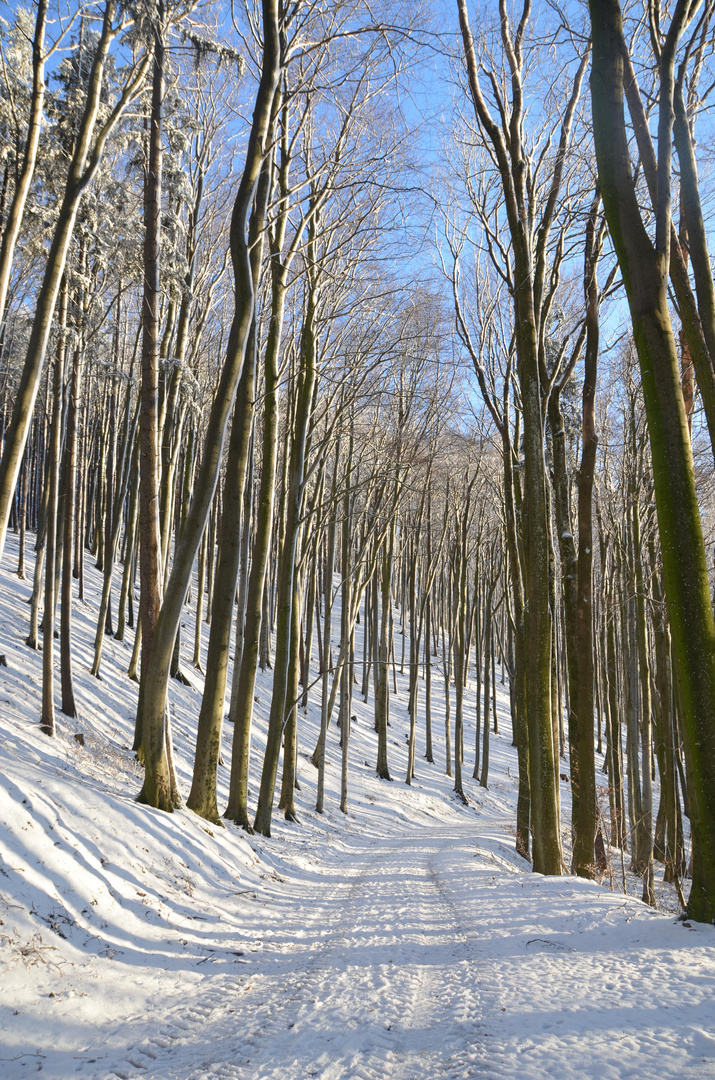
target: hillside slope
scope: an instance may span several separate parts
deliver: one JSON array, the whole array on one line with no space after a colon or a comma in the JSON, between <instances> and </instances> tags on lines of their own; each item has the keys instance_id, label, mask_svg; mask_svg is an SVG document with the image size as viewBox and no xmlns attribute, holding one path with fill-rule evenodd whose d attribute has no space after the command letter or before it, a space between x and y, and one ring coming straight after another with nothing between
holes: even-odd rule
<instances>
[{"instance_id":1,"label":"hillside slope","mask_svg":"<svg viewBox=\"0 0 715 1080\"><path fill-rule=\"evenodd\" d=\"M141 776L131 750L136 687L125 676L131 645L107 639L101 681L88 675L99 576L88 573L88 602L77 608L75 674L80 717L70 721L58 712L58 735L50 740L38 731L42 656L24 646L30 585L9 572L16 554L11 536L0 579L0 625L9 666L0 670L0 1074L10 1080L40 1072L47 1077L262 1078L320 1078L595 1077L715 1077L715 928L678 922L673 911L652 911L618 889L620 863L604 884L537 877L512 849L517 776L505 688L498 686L500 733L493 736L489 790L473 781L474 691L470 686L465 742L468 808L455 797L444 767L440 697L435 693L436 764L426 763L419 743L416 781L405 786L406 680L398 672L390 732L391 784L376 779L372 705L355 696L352 734L349 814L338 810L339 766L338 733L331 728L325 816L314 814L316 772L307 759L317 737L319 711L313 703L300 719L300 824L288 825L277 811L272 840L210 825L186 809L168 816L135 803ZM182 790L187 793L202 677L190 671L194 686L171 689L176 756ZM252 784L255 791L270 697L270 671L258 677ZM226 725L220 799L226 798L231 732ZM660 907L672 907L673 898L660 887ZM568 787L564 783L562 815L568 820Z\"/></svg>"}]
</instances>

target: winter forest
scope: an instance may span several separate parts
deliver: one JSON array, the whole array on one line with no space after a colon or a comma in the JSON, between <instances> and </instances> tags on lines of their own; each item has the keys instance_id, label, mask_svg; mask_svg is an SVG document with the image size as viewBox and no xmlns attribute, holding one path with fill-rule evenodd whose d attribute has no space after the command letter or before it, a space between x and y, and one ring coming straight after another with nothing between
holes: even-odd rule
<instances>
[{"instance_id":1,"label":"winter forest","mask_svg":"<svg viewBox=\"0 0 715 1080\"><path fill-rule=\"evenodd\" d=\"M709 248L715 247L715 0L391 0L5 0L0 8L0 1076L101 1080L383 1080L715 1078L715 285Z\"/></svg>"}]
</instances>

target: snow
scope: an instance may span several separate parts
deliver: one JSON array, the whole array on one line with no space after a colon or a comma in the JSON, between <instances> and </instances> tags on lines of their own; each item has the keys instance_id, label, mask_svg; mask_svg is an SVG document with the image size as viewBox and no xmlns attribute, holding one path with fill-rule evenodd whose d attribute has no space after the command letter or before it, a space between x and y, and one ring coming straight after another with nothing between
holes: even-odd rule
<instances>
[{"instance_id":1,"label":"snow","mask_svg":"<svg viewBox=\"0 0 715 1080\"><path fill-rule=\"evenodd\" d=\"M715 1078L715 927L678 922L674 909L654 911L616 888L621 869L614 855L613 888L569 877L547 879L535 874L513 850L517 770L504 686L498 685L500 735L492 735L490 788L484 791L473 779L474 687L469 687L465 745L466 809L444 774L440 678L433 678L435 765L418 756L416 781L406 787L407 680L399 675L389 740L392 784L376 779L372 704L354 695L348 815L340 814L338 733L330 727L325 816L314 814L316 774L308 759L316 740L320 713L314 701L300 723L299 825L289 825L276 810L271 840L211 825L186 810L167 815L136 804L141 773L130 752L136 688L125 676L132 644L106 639L101 682L89 675L100 576L89 570L86 605L77 605L75 672L80 719L70 720L58 712L58 735L50 740L38 731L41 655L24 646L31 584L15 577L16 539L10 536L0 576L0 628L9 666L0 670L0 1077L10 1080L40 1073L53 1080L145 1077L157 1080L298 1080L516 1078ZM194 687L172 687L175 748L182 790L187 793L202 677L187 666ZM254 795L270 700L270 672L258 675L252 785ZM231 729L226 731L219 789L226 799ZM562 818L569 819L568 784L563 783ZM670 891L659 888L660 906L673 905ZM193 630L193 613L187 609L187 637Z\"/></svg>"}]
</instances>

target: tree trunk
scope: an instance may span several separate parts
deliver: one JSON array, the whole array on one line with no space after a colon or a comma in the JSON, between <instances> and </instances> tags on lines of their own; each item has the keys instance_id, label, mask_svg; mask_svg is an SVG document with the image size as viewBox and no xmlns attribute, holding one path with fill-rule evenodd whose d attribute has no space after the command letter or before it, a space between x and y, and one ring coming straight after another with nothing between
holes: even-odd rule
<instances>
[{"instance_id":1,"label":"tree trunk","mask_svg":"<svg viewBox=\"0 0 715 1080\"><path fill-rule=\"evenodd\" d=\"M333 571L335 556L336 528L336 516L334 510L336 504L341 443L339 430L336 442L328 526L326 541L326 555L324 579L323 665L321 695L321 726L319 738L312 760L318 769L316 812L322 814L324 810L324 788L327 734L329 719L329 694L332 608L333 596Z\"/></svg>"},{"instance_id":2,"label":"tree trunk","mask_svg":"<svg viewBox=\"0 0 715 1080\"><path fill-rule=\"evenodd\" d=\"M79 350L74 349L67 411L65 453L65 482L64 540L63 548L61 598L60 652L62 713L71 717L77 716L73 685L72 658L72 566L73 558L76 476L77 418L81 360Z\"/></svg>"},{"instance_id":3,"label":"tree trunk","mask_svg":"<svg viewBox=\"0 0 715 1080\"><path fill-rule=\"evenodd\" d=\"M680 385L677 350L670 322L667 291L670 224L670 165L673 83L673 51L665 52L660 64L661 80L659 132L659 197L654 247L644 227L632 178L623 104L623 56L626 49L617 0L590 0L594 53L591 80L595 139L599 178L610 231L625 281L640 366L650 440L666 594L681 701L693 840L693 882L687 908L691 917L705 922L715 921L715 629L687 423ZM676 48L678 34L669 34L669 47Z\"/></svg>"},{"instance_id":4,"label":"tree trunk","mask_svg":"<svg viewBox=\"0 0 715 1080\"><path fill-rule=\"evenodd\" d=\"M489 758L490 743L489 739L490 725L489 721L490 701L490 688L492 645L492 611L493 595L497 579L493 578L490 582L485 595L484 638L484 682L483 737L482 760L480 778L480 787L488 788Z\"/></svg>"},{"instance_id":5,"label":"tree trunk","mask_svg":"<svg viewBox=\"0 0 715 1080\"><path fill-rule=\"evenodd\" d=\"M204 689L199 716L192 785L187 806L198 814L216 823L220 823L216 787L216 774L220 753L231 632L241 547L241 518L255 396L256 368L257 359L254 345L245 361L237 393L227 460L223 507L218 545L218 555Z\"/></svg>"},{"instance_id":6,"label":"tree trunk","mask_svg":"<svg viewBox=\"0 0 715 1080\"><path fill-rule=\"evenodd\" d=\"M155 728L145 726L143 703L153 652L155 630L161 605L162 563L159 513L160 503L159 412L159 355L161 276L161 223L162 201L164 66L165 61L163 0L156 0L148 152L144 181L144 284L142 313L143 335L141 364L139 501L140 569L141 677L135 731L134 748L146 766L142 798L151 805L167 810L172 808L164 736L164 699L162 703L160 725Z\"/></svg>"},{"instance_id":7,"label":"tree trunk","mask_svg":"<svg viewBox=\"0 0 715 1080\"><path fill-rule=\"evenodd\" d=\"M353 642L354 626L350 616L352 604L352 573L351 558L352 538L351 505L352 466L354 439L351 425L343 502L341 567L342 585L341 608L341 637L344 656L343 665L340 675L340 703L341 755L341 785L340 808L342 813L347 814L348 804L348 772L350 737L353 672Z\"/></svg>"},{"instance_id":8,"label":"tree trunk","mask_svg":"<svg viewBox=\"0 0 715 1080\"><path fill-rule=\"evenodd\" d=\"M645 604L641 543L639 498L633 497L631 510L635 573L635 596L637 652L641 694L641 748L643 781L641 815L637 826L639 835L638 848L643 874L643 902L655 907L653 852L653 797L651 777L652 740L651 711L651 674Z\"/></svg>"},{"instance_id":9,"label":"tree trunk","mask_svg":"<svg viewBox=\"0 0 715 1080\"><path fill-rule=\"evenodd\" d=\"M262 628L265 624L264 599L267 586L266 575L272 535L277 456L278 412L278 361L282 331L285 295L285 280L274 257L272 264L272 308L264 361L264 398L262 468L256 514L256 525L251 560L241 660L234 670L230 709L234 724L229 800L226 816L251 832L247 805L250 740L256 674ZM266 175L266 192L271 185ZM269 167L267 162L264 168L268 175Z\"/></svg>"},{"instance_id":10,"label":"tree trunk","mask_svg":"<svg viewBox=\"0 0 715 1080\"><path fill-rule=\"evenodd\" d=\"M315 284L311 282L302 333L293 436L291 440L285 511L285 530L278 573L278 584L276 604L277 618L273 688L266 748L254 829L269 837L281 737L285 719L288 668L290 653L291 618L296 557L301 522L306 446L316 374L315 311L317 298Z\"/></svg>"},{"instance_id":11,"label":"tree trunk","mask_svg":"<svg viewBox=\"0 0 715 1080\"><path fill-rule=\"evenodd\" d=\"M298 785L297 774L297 727L299 696L299 657L301 592L300 581L301 575L298 571L295 576L291 620L292 618L289 667L288 668L286 713L284 729L284 747L283 770L279 808L283 810L285 819L291 822L297 822L294 793Z\"/></svg>"},{"instance_id":12,"label":"tree trunk","mask_svg":"<svg viewBox=\"0 0 715 1080\"><path fill-rule=\"evenodd\" d=\"M376 772L378 777L385 780L391 780L388 764L387 751L387 728L389 721L389 684L390 612L394 538L395 528L394 523L384 541L380 580L380 629L378 651L378 678L375 699L375 723L378 739Z\"/></svg>"},{"instance_id":13,"label":"tree trunk","mask_svg":"<svg viewBox=\"0 0 715 1080\"><path fill-rule=\"evenodd\" d=\"M125 524L125 555L117 617L117 629L115 633L115 640L124 641L127 602L131 600L131 591L133 587L133 582L137 536L138 480L139 452L140 439L135 439L130 472L130 488L129 501ZM130 620L130 626L134 620Z\"/></svg>"},{"instance_id":14,"label":"tree trunk","mask_svg":"<svg viewBox=\"0 0 715 1080\"><path fill-rule=\"evenodd\" d=\"M235 279L236 302L226 357L209 415L201 464L196 477L195 492L177 548L155 631L151 669L142 669L141 724L146 752L145 782L139 797L141 802L168 809L165 780L164 712L174 644L189 580L218 480L227 423L243 365L247 340L254 313L254 296L247 233L247 226L262 165L269 144L274 95L278 85L281 65L277 0L263 0L264 49L262 71L246 155L246 162L234 205L231 226L231 250Z\"/></svg>"},{"instance_id":15,"label":"tree trunk","mask_svg":"<svg viewBox=\"0 0 715 1080\"><path fill-rule=\"evenodd\" d=\"M58 328L58 345L53 374L53 395L52 420L47 482L49 491L47 509L44 606L43 619L42 696L41 731L51 736L55 734L54 685L55 574L58 525L58 493L63 415L63 386L66 343L67 289L66 281L62 283Z\"/></svg>"}]
</instances>

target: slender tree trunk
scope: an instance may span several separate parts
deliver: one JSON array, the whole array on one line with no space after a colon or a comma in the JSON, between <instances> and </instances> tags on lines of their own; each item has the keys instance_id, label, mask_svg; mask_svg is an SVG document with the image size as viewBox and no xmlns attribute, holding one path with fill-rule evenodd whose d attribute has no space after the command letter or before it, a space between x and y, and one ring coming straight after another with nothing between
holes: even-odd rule
<instances>
[{"instance_id":1,"label":"slender tree trunk","mask_svg":"<svg viewBox=\"0 0 715 1080\"><path fill-rule=\"evenodd\" d=\"M247 601L248 578L255 476L254 477L255 459L255 407L249 445L247 473L244 489L239 574L239 582L237 600L235 641L234 650L234 672L237 672L240 666L243 649L244 631ZM233 722L232 713L228 714Z\"/></svg>"},{"instance_id":2,"label":"slender tree trunk","mask_svg":"<svg viewBox=\"0 0 715 1080\"><path fill-rule=\"evenodd\" d=\"M315 607L317 595L317 565L319 541L321 525L320 506L322 502L323 486L323 475L317 488L317 519L310 545L311 555L309 560L307 593L305 603L305 637L300 639L303 652L301 665L300 680L303 690L301 701L301 707L307 714L310 677L310 663L312 650L313 632L313 621L312 614Z\"/></svg>"},{"instance_id":3,"label":"slender tree trunk","mask_svg":"<svg viewBox=\"0 0 715 1080\"><path fill-rule=\"evenodd\" d=\"M48 480L49 492L47 510L45 574L45 591L43 621L42 707L40 726L42 731L51 737L55 733L54 686L55 575L55 566L57 543L58 497L63 411L62 405L65 355L66 349L67 285L65 280L61 290L58 332L58 346L53 375L53 398L51 436L49 451Z\"/></svg>"},{"instance_id":4,"label":"slender tree trunk","mask_svg":"<svg viewBox=\"0 0 715 1080\"><path fill-rule=\"evenodd\" d=\"M131 402L131 396L128 392L122 442L123 446L115 480L116 490L112 499L112 485L108 482L107 491L106 528L104 570L104 578L95 638L94 660L90 673L99 678L102 651L105 632L111 633L111 591L115 558L119 537L121 522L121 509L124 502L134 454L134 445L137 440L136 429L138 416L129 429Z\"/></svg>"},{"instance_id":5,"label":"slender tree trunk","mask_svg":"<svg viewBox=\"0 0 715 1080\"><path fill-rule=\"evenodd\" d=\"M457 541L454 575L454 670L455 692L455 792L465 804L467 800L463 788L462 775L463 753L463 720L467 609L466 598L467 567L466 547L469 502L463 509Z\"/></svg>"},{"instance_id":6,"label":"slender tree trunk","mask_svg":"<svg viewBox=\"0 0 715 1080\"><path fill-rule=\"evenodd\" d=\"M342 813L347 814L348 804L348 775L353 675L352 666L354 625L350 617L352 602L352 574L351 559L352 537L351 507L352 463L354 439L351 425L343 504L341 564L342 586L341 609L341 635L343 646L344 658L340 679L341 763L341 786L340 809Z\"/></svg>"},{"instance_id":7,"label":"slender tree trunk","mask_svg":"<svg viewBox=\"0 0 715 1080\"><path fill-rule=\"evenodd\" d=\"M199 549L197 573L197 593L195 613L195 625L193 666L202 673L203 671L201 662L202 640L203 608L206 579L206 567L207 537L205 528Z\"/></svg>"},{"instance_id":8,"label":"slender tree trunk","mask_svg":"<svg viewBox=\"0 0 715 1080\"><path fill-rule=\"evenodd\" d=\"M361 693L364 703L368 703L370 681L372 648L371 637L372 617L371 612L372 602L372 581L368 581L365 591L363 635L362 660Z\"/></svg>"},{"instance_id":9,"label":"slender tree trunk","mask_svg":"<svg viewBox=\"0 0 715 1080\"><path fill-rule=\"evenodd\" d=\"M19 542L17 575L20 580L25 580L25 557L26 535L27 501L27 491L28 469L26 460L21 473L21 485L18 509L19 525Z\"/></svg>"},{"instance_id":10,"label":"slender tree trunk","mask_svg":"<svg viewBox=\"0 0 715 1080\"><path fill-rule=\"evenodd\" d=\"M670 639L664 616L662 591L655 566L654 544L650 544L650 550L653 567L654 615L654 626L656 669L655 683L656 687L655 704L657 717L656 734L656 748L661 784L661 795L658 815L661 828L658 856L665 864L665 880L673 882L678 875L677 852L679 838L676 808L677 790L673 749L672 693L670 682ZM656 826L656 837L660 832Z\"/></svg>"},{"instance_id":11,"label":"slender tree trunk","mask_svg":"<svg viewBox=\"0 0 715 1080\"><path fill-rule=\"evenodd\" d=\"M585 55L581 60L561 126L561 144L551 181L549 202L540 226L538 243L533 242L534 227L528 212L527 169L523 144L523 98L521 49L514 44L507 16L501 20L502 44L509 57L512 90L511 117L500 126L493 120L480 89L478 64L468 21L466 0L457 0L470 91L476 119L491 145L499 170L512 249L514 334L523 421L524 486L522 510L525 533L524 552L525 642L529 642L525 658L526 717L529 747L530 804L534 870L546 874L561 874L561 851L551 707L551 659L552 637L549 580L550 547L543 426L541 378L539 364L539 322L541 318L547 241L563 173L563 163L586 64ZM518 33L522 36L530 12L527 6Z\"/></svg>"},{"instance_id":12,"label":"slender tree trunk","mask_svg":"<svg viewBox=\"0 0 715 1080\"><path fill-rule=\"evenodd\" d=\"M410 784L415 775L416 735L420 659L420 649L424 616L424 603L418 603L417 594L417 577L418 547L420 538L422 510L424 503L424 498L413 529L413 542L408 575L410 626L409 671L409 693L408 706L410 721L408 749L408 764L406 782Z\"/></svg>"},{"instance_id":13,"label":"slender tree trunk","mask_svg":"<svg viewBox=\"0 0 715 1080\"><path fill-rule=\"evenodd\" d=\"M380 579L380 630L378 650L378 680L375 701L375 718L378 740L376 773L383 780L391 780L388 764L387 751L387 729L390 711L389 682L390 615L394 538L394 523L384 541Z\"/></svg>"},{"instance_id":14,"label":"slender tree trunk","mask_svg":"<svg viewBox=\"0 0 715 1080\"><path fill-rule=\"evenodd\" d=\"M300 573L296 573L294 583L294 591L291 617L292 621L289 665L288 669L286 713L284 732L284 745L283 770L279 808L283 810L285 819L291 822L297 822L294 793L297 786L297 751L298 747L297 730L299 695L299 658L301 598Z\"/></svg>"},{"instance_id":15,"label":"slender tree trunk","mask_svg":"<svg viewBox=\"0 0 715 1080\"><path fill-rule=\"evenodd\" d=\"M448 777L452 778L451 713L451 705L450 690L452 666L452 641L451 580L451 568L449 564L446 571L447 581L442 583L442 610L440 619L442 638L442 660L445 701L444 727L445 733L445 772ZM445 623L448 619L450 630L449 639L445 635ZM449 597L445 605L445 593Z\"/></svg>"},{"instance_id":16,"label":"slender tree trunk","mask_svg":"<svg viewBox=\"0 0 715 1080\"><path fill-rule=\"evenodd\" d=\"M77 419L81 358L78 350L74 350L67 411L65 453L65 485L64 541L62 565L60 651L62 713L75 718L77 714L73 685L72 658L72 562L74 534L76 476Z\"/></svg>"},{"instance_id":17,"label":"slender tree trunk","mask_svg":"<svg viewBox=\"0 0 715 1080\"><path fill-rule=\"evenodd\" d=\"M47 519L49 496L49 477L47 476L44 483L40 500L36 546L36 556L33 580L33 590L31 598L30 624L26 645L36 651L39 647L39 610L42 587L42 580L46 549ZM46 468L41 471L46 473Z\"/></svg>"},{"instance_id":18,"label":"slender tree trunk","mask_svg":"<svg viewBox=\"0 0 715 1080\"><path fill-rule=\"evenodd\" d=\"M263 0L264 45L262 71L246 155L246 162L234 205L231 227L231 251L235 277L236 303L225 361L209 415L201 465L196 478L195 492L178 545L155 631L151 670L142 670L141 723L146 754L145 782L139 797L141 802L169 810L165 781L164 714L172 654L187 587L218 479L227 422L243 365L247 340L254 313L254 298L247 227L257 185L269 141L274 96L278 85L281 60L280 56L278 0Z\"/></svg>"},{"instance_id":19,"label":"slender tree trunk","mask_svg":"<svg viewBox=\"0 0 715 1080\"><path fill-rule=\"evenodd\" d=\"M321 726L319 740L313 755L313 763L318 769L316 812L324 813L324 790L327 734L329 719L329 695L331 635L331 625L333 598L333 570L335 558L336 528L336 517L335 510L337 495L339 466L341 446L340 432L338 431L332 480L329 518L326 541L326 556L324 578L323 666L321 694Z\"/></svg>"},{"instance_id":20,"label":"slender tree trunk","mask_svg":"<svg viewBox=\"0 0 715 1080\"><path fill-rule=\"evenodd\" d=\"M484 639L484 711L482 760L480 778L480 787L488 788L490 738L489 734L490 728L489 720L492 643L492 606L494 589L496 585L496 579L490 582L485 598Z\"/></svg>"},{"instance_id":21,"label":"slender tree trunk","mask_svg":"<svg viewBox=\"0 0 715 1080\"><path fill-rule=\"evenodd\" d=\"M141 675L134 744L140 760L147 764L142 792L144 801L164 809L171 809L168 772L164 739L164 701L162 701L161 722L157 729L144 727L143 699L152 658L155 629L161 605L161 543L159 513L160 503L159 412L159 360L161 273L161 223L162 201L164 67L165 60L163 0L156 0L148 152L144 181L144 284L142 314L143 336L141 364L139 502L140 552L140 573Z\"/></svg>"},{"instance_id":22,"label":"slender tree trunk","mask_svg":"<svg viewBox=\"0 0 715 1080\"><path fill-rule=\"evenodd\" d=\"M425 608L425 616L426 632L424 636L425 691L425 731L426 745L425 758L430 763L434 762L432 738L431 695L432 668L431 659L430 636L429 630L431 623L431 596L428 590Z\"/></svg>"},{"instance_id":23,"label":"slender tree trunk","mask_svg":"<svg viewBox=\"0 0 715 1080\"><path fill-rule=\"evenodd\" d=\"M217 800L216 777L220 751L232 621L242 543L242 513L246 503L244 497L255 405L257 369L257 333L255 319L247 344L247 353L236 396L227 463L211 626L206 667L206 679L199 717L192 786L187 805L198 814L215 822L220 822ZM263 250L263 236L270 181L270 167L264 164L257 191L256 204L249 231L249 243L254 293L258 286ZM241 662L235 658L235 671Z\"/></svg>"},{"instance_id":24,"label":"slender tree trunk","mask_svg":"<svg viewBox=\"0 0 715 1080\"><path fill-rule=\"evenodd\" d=\"M125 555L117 617L117 629L115 633L115 640L124 641L127 602L131 597L137 540L138 477L140 439L135 439L130 472L130 488L129 501L125 525L125 540L126 544Z\"/></svg>"},{"instance_id":25,"label":"slender tree trunk","mask_svg":"<svg viewBox=\"0 0 715 1080\"><path fill-rule=\"evenodd\" d=\"M316 374L315 309L317 300L315 284L311 282L302 333L300 364L293 436L290 448L290 459L287 477L287 496L285 508L285 531L278 574L278 586L276 603L277 619L273 690L266 748L254 829L269 837L281 736L285 718L294 576L296 572L295 564L301 521L306 446Z\"/></svg>"},{"instance_id":26,"label":"slender tree trunk","mask_svg":"<svg viewBox=\"0 0 715 1080\"><path fill-rule=\"evenodd\" d=\"M635 571L635 602L637 650L641 697L641 714L640 719L643 786L641 812L637 827L639 836L638 849L643 871L643 902L655 907L653 852L653 797L651 777L652 740L651 711L651 673L645 604L641 543L639 501L637 497L632 500L631 512Z\"/></svg>"},{"instance_id":27,"label":"slender tree trunk","mask_svg":"<svg viewBox=\"0 0 715 1080\"><path fill-rule=\"evenodd\" d=\"M708 922L715 921L715 629L687 423L680 385L677 351L668 312L667 275L669 262L671 141L674 50L678 39L677 26L668 38L668 49L660 60L659 183L655 247L643 224L632 179L623 105L623 56L625 51L620 10L617 0L590 0L594 53L591 81L597 163L606 214L626 286L641 374L651 449L665 585L682 708L693 841L693 882L687 908L691 917Z\"/></svg>"},{"instance_id":28,"label":"slender tree trunk","mask_svg":"<svg viewBox=\"0 0 715 1080\"><path fill-rule=\"evenodd\" d=\"M548 406L548 411L554 467L554 499L556 523L562 568L562 585L569 703L568 732L570 775L572 791L572 835L574 847L574 869L582 876L593 876L593 851L588 858L588 840L583 841L579 834L581 783L579 756L580 746L578 704L579 680L577 634L576 626L578 599L577 556L570 510L569 483L566 462L565 432L560 402L561 385L553 387ZM580 853L577 861L577 853L587 852L585 862Z\"/></svg>"},{"instance_id":29,"label":"slender tree trunk","mask_svg":"<svg viewBox=\"0 0 715 1080\"><path fill-rule=\"evenodd\" d=\"M257 359L254 345L246 359L237 394L228 454L222 516L218 545L218 561L215 578L212 616L206 666L206 678L199 716L192 785L187 806L198 814L216 823L220 822L217 800L216 777L220 751L232 621L238 576L242 534L241 519L255 396L256 370Z\"/></svg>"},{"instance_id":30,"label":"slender tree trunk","mask_svg":"<svg viewBox=\"0 0 715 1080\"><path fill-rule=\"evenodd\" d=\"M234 728L229 800L226 816L250 832L247 803L250 739L255 683L261 635L266 620L264 604L267 587L267 569L272 536L277 458L278 411L278 361L284 313L285 283L274 258L272 268L272 308L264 362L264 400L262 466L256 514L256 524L247 594L247 603L240 665L234 671L231 700L231 714L234 719Z\"/></svg>"}]
</instances>

